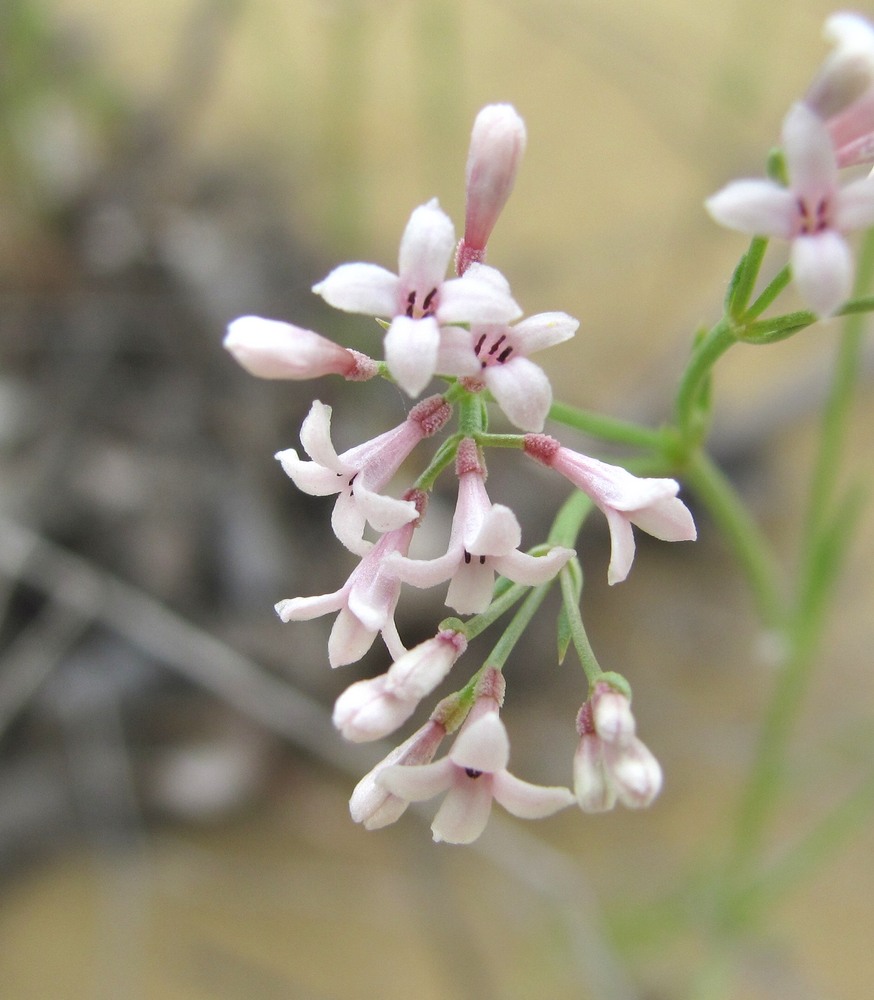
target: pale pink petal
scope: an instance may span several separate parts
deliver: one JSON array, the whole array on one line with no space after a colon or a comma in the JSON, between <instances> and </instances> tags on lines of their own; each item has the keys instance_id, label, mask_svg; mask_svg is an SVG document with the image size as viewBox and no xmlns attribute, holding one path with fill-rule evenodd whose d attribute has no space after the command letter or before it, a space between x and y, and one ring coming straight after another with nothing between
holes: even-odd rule
<instances>
[{"instance_id":1,"label":"pale pink petal","mask_svg":"<svg viewBox=\"0 0 874 1000\"><path fill-rule=\"evenodd\" d=\"M294 449L288 449L277 453L275 457L280 461L283 470L301 491L312 495L321 496L333 494L346 487L347 479L337 473L334 469L328 468L316 462L301 460Z\"/></svg>"},{"instance_id":2,"label":"pale pink petal","mask_svg":"<svg viewBox=\"0 0 874 1000\"><path fill-rule=\"evenodd\" d=\"M492 792L491 788L492 780L490 775L484 774L477 778L467 778L457 779L445 797L435 817L431 827L434 841L456 844L467 844L476 840L485 829L491 812Z\"/></svg>"},{"instance_id":3,"label":"pale pink petal","mask_svg":"<svg viewBox=\"0 0 874 1000\"><path fill-rule=\"evenodd\" d=\"M656 500L648 506L636 511L629 511L628 516L632 522L645 532L661 540L670 541L695 540L698 534L691 513L679 498L667 496Z\"/></svg>"},{"instance_id":4,"label":"pale pink petal","mask_svg":"<svg viewBox=\"0 0 874 1000\"><path fill-rule=\"evenodd\" d=\"M337 456L331 437L331 407L316 400L312 404L309 412L302 425L300 434L301 442L307 454L318 464L339 472L354 471Z\"/></svg>"},{"instance_id":5,"label":"pale pink petal","mask_svg":"<svg viewBox=\"0 0 874 1000\"><path fill-rule=\"evenodd\" d=\"M524 356L565 341L573 337L579 326L579 321L563 312L546 312L526 318L512 327L512 337L514 345Z\"/></svg>"},{"instance_id":6,"label":"pale pink petal","mask_svg":"<svg viewBox=\"0 0 874 1000\"><path fill-rule=\"evenodd\" d=\"M494 290L509 298L511 294L510 283L500 270L491 266L478 262L470 265L465 273L466 280L474 280L491 285Z\"/></svg>"},{"instance_id":7,"label":"pale pink petal","mask_svg":"<svg viewBox=\"0 0 874 1000\"><path fill-rule=\"evenodd\" d=\"M308 379L331 373L347 373L355 367L354 357L346 349L314 332L280 321L253 316L242 316L230 322L223 345L245 369L255 376L270 379Z\"/></svg>"},{"instance_id":8,"label":"pale pink petal","mask_svg":"<svg viewBox=\"0 0 874 1000\"><path fill-rule=\"evenodd\" d=\"M573 768L575 796L580 807L585 812L594 813L608 811L614 808L617 797L615 789L608 779L605 766L600 739L593 733L587 733L582 736L574 758Z\"/></svg>"},{"instance_id":9,"label":"pale pink petal","mask_svg":"<svg viewBox=\"0 0 874 1000\"><path fill-rule=\"evenodd\" d=\"M481 364L473 348L473 340L470 330L461 327L451 326L445 326L440 328L440 341L436 365L436 371L442 374L458 376L475 376L480 374Z\"/></svg>"},{"instance_id":10,"label":"pale pink petal","mask_svg":"<svg viewBox=\"0 0 874 1000\"><path fill-rule=\"evenodd\" d=\"M484 381L507 418L517 427L523 430L533 432L541 431L553 399L551 384L543 370L527 358L520 355L509 359L505 364L488 366L483 373Z\"/></svg>"},{"instance_id":11,"label":"pale pink petal","mask_svg":"<svg viewBox=\"0 0 874 1000\"><path fill-rule=\"evenodd\" d=\"M460 563L451 579L445 600L446 605L461 614L477 614L485 611L491 602L494 589L494 569L491 561L485 557L471 556L470 561Z\"/></svg>"},{"instance_id":12,"label":"pale pink petal","mask_svg":"<svg viewBox=\"0 0 874 1000\"><path fill-rule=\"evenodd\" d=\"M798 237L793 242L791 250L792 275L802 297L819 316L829 317L849 298L852 290L854 267L852 255L846 242L840 234L832 229L815 235Z\"/></svg>"},{"instance_id":13,"label":"pale pink petal","mask_svg":"<svg viewBox=\"0 0 874 1000\"><path fill-rule=\"evenodd\" d=\"M332 530L339 541L350 551L361 556L366 555L372 547L372 543L363 538L366 521L365 514L353 495L347 490L339 495L333 509L331 519Z\"/></svg>"},{"instance_id":14,"label":"pale pink petal","mask_svg":"<svg viewBox=\"0 0 874 1000\"><path fill-rule=\"evenodd\" d=\"M608 583L612 585L625 580L629 572L633 562L635 551L635 544L632 527L627 515L609 508L602 508L608 522L611 540L611 557L608 569Z\"/></svg>"},{"instance_id":15,"label":"pale pink petal","mask_svg":"<svg viewBox=\"0 0 874 1000\"><path fill-rule=\"evenodd\" d=\"M822 119L802 102L794 104L784 119L782 137L787 168L793 192L807 198L816 198L834 190L837 177L837 166L830 135Z\"/></svg>"},{"instance_id":16,"label":"pale pink petal","mask_svg":"<svg viewBox=\"0 0 874 1000\"><path fill-rule=\"evenodd\" d=\"M569 789L563 787L535 785L519 779L505 770L494 775L492 789L494 799L508 811L519 818L530 819L544 818L572 804L576 799Z\"/></svg>"},{"instance_id":17,"label":"pale pink petal","mask_svg":"<svg viewBox=\"0 0 874 1000\"><path fill-rule=\"evenodd\" d=\"M404 700L387 691L385 674L375 678L359 681L349 686L336 700L332 716L333 725L351 742L366 742L379 739L395 731L412 715L417 703L415 699Z\"/></svg>"},{"instance_id":18,"label":"pale pink petal","mask_svg":"<svg viewBox=\"0 0 874 1000\"><path fill-rule=\"evenodd\" d=\"M836 200L834 226L840 231L867 228L874 225L874 178L870 175L845 185L838 194Z\"/></svg>"},{"instance_id":19,"label":"pale pink petal","mask_svg":"<svg viewBox=\"0 0 874 1000\"><path fill-rule=\"evenodd\" d=\"M275 607L276 612L284 622L306 620L310 620L325 614L338 611L345 603L347 588L345 587L335 592L324 595L286 599L277 603Z\"/></svg>"},{"instance_id":20,"label":"pale pink petal","mask_svg":"<svg viewBox=\"0 0 874 1000\"><path fill-rule=\"evenodd\" d=\"M397 660L405 654L407 650L400 637L393 617L386 622L381 631L382 638L390 655L393 660Z\"/></svg>"},{"instance_id":21,"label":"pale pink petal","mask_svg":"<svg viewBox=\"0 0 874 1000\"><path fill-rule=\"evenodd\" d=\"M402 236L399 253L399 273L405 288L416 288L425 296L431 289L439 288L445 279L447 267L455 246L455 234L452 222L439 206L437 199L433 199L424 205L417 207L413 212Z\"/></svg>"},{"instance_id":22,"label":"pale pink petal","mask_svg":"<svg viewBox=\"0 0 874 1000\"><path fill-rule=\"evenodd\" d=\"M443 283L436 315L440 325L463 323L508 323L522 316L522 310L509 294L498 288L494 282L471 277L471 272L477 267L473 264L462 278L451 279Z\"/></svg>"},{"instance_id":23,"label":"pale pink petal","mask_svg":"<svg viewBox=\"0 0 874 1000\"><path fill-rule=\"evenodd\" d=\"M353 494L366 519L379 534L397 529L414 520L418 515L415 504L411 501L387 497L372 491L356 480L353 486Z\"/></svg>"},{"instance_id":24,"label":"pale pink petal","mask_svg":"<svg viewBox=\"0 0 874 1000\"><path fill-rule=\"evenodd\" d=\"M417 560L394 554L388 556L385 562L386 571L406 583L419 588L428 588L450 579L456 571L463 558L463 554L459 546L458 548L452 548L442 556L431 560Z\"/></svg>"},{"instance_id":25,"label":"pale pink petal","mask_svg":"<svg viewBox=\"0 0 874 1000\"><path fill-rule=\"evenodd\" d=\"M375 316L390 317L395 315L399 307L400 293L400 282L398 277L380 266L368 263L348 263L335 268L325 279L313 287L313 291L321 296L328 304L343 311Z\"/></svg>"},{"instance_id":26,"label":"pale pink petal","mask_svg":"<svg viewBox=\"0 0 874 1000\"><path fill-rule=\"evenodd\" d=\"M510 746L506 729L496 710L492 710L478 718L473 723L463 727L452 746L448 756L459 768L491 773L495 773L505 769L509 760Z\"/></svg>"},{"instance_id":27,"label":"pale pink petal","mask_svg":"<svg viewBox=\"0 0 874 1000\"><path fill-rule=\"evenodd\" d=\"M334 668L355 662L363 657L370 648L379 629L369 629L353 614L344 606L336 618L329 637L328 648L329 664Z\"/></svg>"},{"instance_id":28,"label":"pale pink petal","mask_svg":"<svg viewBox=\"0 0 874 1000\"><path fill-rule=\"evenodd\" d=\"M481 555L492 556L501 556L506 555L518 547L521 541L521 529L516 516L511 509L501 504L494 504L486 512L475 535L464 540L465 548L473 557Z\"/></svg>"},{"instance_id":29,"label":"pale pink petal","mask_svg":"<svg viewBox=\"0 0 874 1000\"><path fill-rule=\"evenodd\" d=\"M543 556L535 556L516 551L492 560L495 569L502 575L518 583L535 586L552 579L574 554L574 550L556 546Z\"/></svg>"},{"instance_id":30,"label":"pale pink petal","mask_svg":"<svg viewBox=\"0 0 874 1000\"><path fill-rule=\"evenodd\" d=\"M705 205L710 214L717 222L750 235L775 236L789 240L794 235L797 223L798 213L795 193L771 181L755 179L734 181L706 200Z\"/></svg>"},{"instance_id":31,"label":"pale pink petal","mask_svg":"<svg viewBox=\"0 0 874 1000\"><path fill-rule=\"evenodd\" d=\"M618 750L611 748L605 748L605 761L620 801L628 808L642 808L651 804L661 789L663 778L661 767L651 751L636 737L629 745Z\"/></svg>"},{"instance_id":32,"label":"pale pink petal","mask_svg":"<svg viewBox=\"0 0 874 1000\"><path fill-rule=\"evenodd\" d=\"M398 383L412 398L421 393L431 380L436 370L440 340L439 326L433 317L415 319L405 316L396 316L384 338L385 358L389 371Z\"/></svg>"},{"instance_id":33,"label":"pale pink petal","mask_svg":"<svg viewBox=\"0 0 874 1000\"><path fill-rule=\"evenodd\" d=\"M380 630L392 616L396 607L400 591L400 581L387 577L384 573L377 571L369 581L362 577L357 578L349 590L348 599L349 609L362 623L367 629Z\"/></svg>"},{"instance_id":34,"label":"pale pink petal","mask_svg":"<svg viewBox=\"0 0 874 1000\"><path fill-rule=\"evenodd\" d=\"M400 765L393 765L382 770L376 779L377 783L398 797L407 801L425 801L452 787L457 768L447 756L434 763L410 766Z\"/></svg>"}]
</instances>

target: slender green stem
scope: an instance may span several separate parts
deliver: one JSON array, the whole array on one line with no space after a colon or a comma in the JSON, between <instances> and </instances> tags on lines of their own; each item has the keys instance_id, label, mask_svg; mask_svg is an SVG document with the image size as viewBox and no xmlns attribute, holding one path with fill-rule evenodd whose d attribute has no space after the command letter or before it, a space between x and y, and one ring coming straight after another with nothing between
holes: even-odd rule
<instances>
[{"instance_id":1,"label":"slender green stem","mask_svg":"<svg viewBox=\"0 0 874 1000\"><path fill-rule=\"evenodd\" d=\"M435 482L444 469L454 460L462 437L461 433L456 433L443 442L426 469L422 472L415 482L413 487L427 492L431 490Z\"/></svg>"},{"instance_id":2,"label":"slender green stem","mask_svg":"<svg viewBox=\"0 0 874 1000\"><path fill-rule=\"evenodd\" d=\"M591 689L604 673L598 662L590 643L583 623L579 605L579 592L572 573L566 566L559 575L564 607L570 631L570 635Z\"/></svg>"},{"instance_id":3,"label":"slender green stem","mask_svg":"<svg viewBox=\"0 0 874 1000\"><path fill-rule=\"evenodd\" d=\"M744 314L743 318L746 323L753 320L763 313L786 287L791 279L791 268L786 264L766 287Z\"/></svg>"},{"instance_id":4,"label":"slender green stem","mask_svg":"<svg viewBox=\"0 0 874 1000\"><path fill-rule=\"evenodd\" d=\"M551 420L580 431L600 440L650 449L661 449L664 445L664 435L662 431L645 427L634 423L608 417L555 401L551 407L548 415Z\"/></svg>"},{"instance_id":5,"label":"slender green stem","mask_svg":"<svg viewBox=\"0 0 874 1000\"><path fill-rule=\"evenodd\" d=\"M461 622L457 619L447 619L440 623L439 629L452 628L461 632L469 640L475 638L487 629L523 596L529 588L523 584L512 584L495 598L486 610L474 616L465 622Z\"/></svg>"},{"instance_id":6,"label":"slender green stem","mask_svg":"<svg viewBox=\"0 0 874 1000\"><path fill-rule=\"evenodd\" d=\"M676 398L675 409L676 417L679 428L686 433L695 428L697 423L695 419L702 391L715 363L738 339L731 321L728 317L724 317L696 345L681 381Z\"/></svg>"},{"instance_id":7,"label":"slender green stem","mask_svg":"<svg viewBox=\"0 0 874 1000\"><path fill-rule=\"evenodd\" d=\"M777 628L785 622L784 598L781 593L779 568L768 541L752 518L730 482L705 452L699 450L689 459L684 474L684 478L706 508L732 549L750 585L760 617L767 627Z\"/></svg>"},{"instance_id":8,"label":"slender green stem","mask_svg":"<svg viewBox=\"0 0 874 1000\"><path fill-rule=\"evenodd\" d=\"M511 620L505 631L485 661L485 665L501 670L510 654L542 603L552 583L551 580L532 589L521 606Z\"/></svg>"},{"instance_id":9,"label":"slender green stem","mask_svg":"<svg viewBox=\"0 0 874 1000\"><path fill-rule=\"evenodd\" d=\"M478 433L476 437L477 444L484 448L490 447L513 448L520 449L524 447L524 435Z\"/></svg>"},{"instance_id":10,"label":"slender green stem","mask_svg":"<svg viewBox=\"0 0 874 1000\"><path fill-rule=\"evenodd\" d=\"M741 259L735 271L731 281L726 299L726 311L737 319L743 315L759 273L768 244L767 238L754 236L747 251Z\"/></svg>"}]
</instances>

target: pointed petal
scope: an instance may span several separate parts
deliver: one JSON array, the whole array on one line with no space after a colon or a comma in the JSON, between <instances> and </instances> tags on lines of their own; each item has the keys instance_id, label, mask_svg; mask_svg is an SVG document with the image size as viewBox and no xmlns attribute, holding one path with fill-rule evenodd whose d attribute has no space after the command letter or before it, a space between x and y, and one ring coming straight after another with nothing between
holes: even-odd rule
<instances>
[{"instance_id":1,"label":"pointed petal","mask_svg":"<svg viewBox=\"0 0 874 1000\"><path fill-rule=\"evenodd\" d=\"M340 610L344 604L346 596L346 587L336 592L324 595L286 599L277 603L275 609L280 618L285 622L307 620Z\"/></svg>"},{"instance_id":2,"label":"pointed petal","mask_svg":"<svg viewBox=\"0 0 874 1000\"><path fill-rule=\"evenodd\" d=\"M370 648L376 636L378 629L368 629L348 608L343 607L336 619L329 637L328 647L329 663L334 668L358 661Z\"/></svg>"},{"instance_id":3,"label":"pointed petal","mask_svg":"<svg viewBox=\"0 0 874 1000\"><path fill-rule=\"evenodd\" d=\"M440 288L445 278L448 264L455 246L455 234L452 222L439 206L437 199L415 208L402 236L399 253L399 274L404 286L416 289L425 297L431 289Z\"/></svg>"},{"instance_id":4,"label":"pointed petal","mask_svg":"<svg viewBox=\"0 0 874 1000\"><path fill-rule=\"evenodd\" d=\"M377 783L393 794L406 801L424 801L433 797L450 788L453 782L456 770L449 757L429 764L408 766L402 765L392 765L382 770L376 779Z\"/></svg>"},{"instance_id":5,"label":"pointed petal","mask_svg":"<svg viewBox=\"0 0 874 1000\"><path fill-rule=\"evenodd\" d=\"M461 614L477 614L485 611L491 602L494 590L494 569L490 560L485 557L472 556L469 563L461 563L452 577L445 600L446 605Z\"/></svg>"},{"instance_id":6,"label":"pointed petal","mask_svg":"<svg viewBox=\"0 0 874 1000\"><path fill-rule=\"evenodd\" d=\"M518 583L535 586L552 579L574 554L574 550L557 546L542 556L533 556L517 551L493 560L494 567L500 574Z\"/></svg>"},{"instance_id":7,"label":"pointed petal","mask_svg":"<svg viewBox=\"0 0 874 1000\"><path fill-rule=\"evenodd\" d=\"M824 122L805 103L797 102L790 109L783 122L782 137L788 173L793 192L804 197L818 197L834 190L837 177L837 166L831 138Z\"/></svg>"},{"instance_id":8,"label":"pointed petal","mask_svg":"<svg viewBox=\"0 0 874 1000\"><path fill-rule=\"evenodd\" d=\"M775 236L788 239L793 236L798 219L796 197L793 192L771 181L765 180L739 180L731 183L705 201L705 205L709 213L718 223L751 235Z\"/></svg>"},{"instance_id":9,"label":"pointed petal","mask_svg":"<svg viewBox=\"0 0 874 1000\"><path fill-rule=\"evenodd\" d=\"M519 779L505 770L493 775L493 796L507 811L518 817L526 819L537 819L551 815L575 802L575 797L569 789L563 787L535 785Z\"/></svg>"},{"instance_id":10,"label":"pointed petal","mask_svg":"<svg viewBox=\"0 0 874 1000\"><path fill-rule=\"evenodd\" d=\"M367 263L348 263L335 268L324 280L313 287L313 291L321 296L328 304L343 311L373 316L392 317L397 313L400 303L400 283L398 277L380 266Z\"/></svg>"},{"instance_id":11,"label":"pointed petal","mask_svg":"<svg viewBox=\"0 0 874 1000\"><path fill-rule=\"evenodd\" d=\"M459 768L491 773L495 773L505 769L509 760L510 746L506 728L496 711L489 711L471 724L462 728L449 753L449 757Z\"/></svg>"},{"instance_id":12,"label":"pointed petal","mask_svg":"<svg viewBox=\"0 0 874 1000\"><path fill-rule=\"evenodd\" d=\"M634 559L634 533L631 529L631 523L628 519L628 515L616 510L611 510L608 506L604 511L610 531L610 564L607 568L607 582L612 587L614 583L621 583L627 577Z\"/></svg>"},{"instance_id":13,"label":"pointed petal","mask_svg":"<svg viewBox=\"0 0 874 1000\"><path fill-rule=\"evenodd\" d=\"M419 588L428 588L450 579L457 570L462 558L461 549L451 549L442 556L431 560L419 560L393 554L386 559L385 564L386 571L406 583Z\"/></svg>"},{"instance_id":14,"label":"pointed petal","mask_svg":"<svg viewBox=\"0 0 874 1000\"><path fill-rule=\"evenodd\" d=\"M347 480L345 475L312 461L301 460L294 449L288 449L277 453L275 457L279 460L284 471L300 490L311 495L322 496L334 494L346 488Z\"/></svg>"},{"instance_id":15,"label":"pointed petal","mask_svg":"<svg viewBox=\"0 0 874 1000\"><path fill-rule=\"evenodd\" d=\"M339 459L331 439L331 407L316 400L312 404L309 412L302 425L300 434L301 442L307 454L318 464L339 472L352 471Z\"/></svg>"},{"instance_id":16,"label":"pointed petal","mask_svg":"<svg viewBox=\"0 0 874 1000\"><path fill-rule=\"evenodd\" d=\"M563 312L546 312L529 317L516 324L512 329L513 343L524 356L565 341L573 337L579 326L579 321Z\"/></svg>"},{"instance_id":17,"label":"pointed petal","mask_svg":"<svg viewBox=\"0 0 874 1000\"><path fill-rule=\"evenodd\" d=\"M802 297L818 315L825 317L832 315L849 297L852 290L854 266L850 250L845 240L835 231L827 230L814 236L800 236L793 241L791 253L791 263L793 279Z\"/></svg>"},{"instance_id":18,"label":"pointed petal","mask_svg":"<svg viewBox=\"0 0 874 1000\"><path fill-rule=\"evenodd\" d=\"M465 778L461 781L457 781L449 790L435 817L431 827L434 841L456 844L467 844L476 840L483 832L490 816L492 797L490 776L484 774L476 779Z\"/></svg>"},{"instance_id":19,"label":"pointed petal","mask_svg":"<svg viewBox=\"0 0 874 1000\"><path fill-rule=\"evenodd\" d=\"M696 528L691 513L682 501L675 497L665 497L639 511L629 511L628 516L634 525L659 540L672 541L695 540L697 536Z\"/></svg>"},{"instance_id":20,"label":"pointed petal","mask_svg":"<svg viewBox=\"0 0 874 1000\"><path fill-rule=\"evenodd\" d=\"M440 340L438 324L434 318L412 319L406 316L398 316L393 321L384 338L385 358L389 371L401 387L412 397L419 395L429 383L436 370Z\"/></svg>"},{"instance_id":21,"label":"pointed petal","mask_svg":"<svg viewBox=\"0 0 874 1000\"><path fill-rule=\"evenodd\" d=\"M541 368L522 355L510 359L506 364L489 366L483 373L486 384L507 417L516 427L529 432L538 432L542 430L553 398L550 381Z\"/></svg>"},{"instance_id":22,"label":"pointed petal","mask_svg":"<svg viewBox=\"0 0 874 1000\"><path fill-rule=\"evenodd\" d=\"M362 582L363 578L357 579L350 589L348 597L348 605L353 614L369 629L379 631L393 615L400 592L400 581L387 577L383 572L377 572L370 581Z\"/></svg>"},{"instance_id":23,"label":"pointed petal","mask_svg":"<svg viewBox=\"0 0 874 1000\"><path fill-rule=\"evenodd\" d=\"M465 540L465 547L472 556L504 556L518 547L521 541L521 528L514 512L503 504L493 504L486 512L475 535L471 538Z\"/></svg>"}]
</instances>

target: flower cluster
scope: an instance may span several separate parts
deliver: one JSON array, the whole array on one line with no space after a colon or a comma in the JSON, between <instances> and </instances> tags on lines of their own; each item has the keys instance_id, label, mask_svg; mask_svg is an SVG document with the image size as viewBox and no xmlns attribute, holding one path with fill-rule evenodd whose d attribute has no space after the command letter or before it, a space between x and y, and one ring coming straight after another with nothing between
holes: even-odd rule
<instances>
[{"instance_id":1,"label":"flower cluster","mask_svg":"<svg viewBox=\"0 0 874 1000\"><path fill-rule=\"evenodd\" d=\"M435 199L415 208L402 236L396 273L372 263L345 263L332 271L312 289L334 308L379 319L384 331L381 361L346 348L317 333L279 321L248 316L232 322L224 345L249 372L263 378L307 379L336 374L352 382L383 376L415 400L438 378L443 388L415 403L398 426L340 453L331 439L331 407L315 400L300 430L305 459L292 447L276 455L285 473L305 494L336 496L331 523L337 539L360 560L343 585L330 594L289 598L275 607L285 622L336 614L328 643L328 661L334 668L359 661L380 634L392 661L384 674L352 683L336 701L332 719L344 737L355 742L379 739L399 729L448 676L473 639L519 601L576 564L575 534L523 551L521 524L510 506L489 497L485 455L488 448L516 449L567 479L605 514L613 543L607 578L612 585L627 577L635 552L632 524L660 540L693 540L696 528L672 478L640 479L624 469L572 451L542 432L554 402L549 378L529 356L573 337L579 322L561 311L523 317L505 276L485 262L488 240L513 187L526 139L524 123L510 105L492 105L482 110L474 123L467 165L467 205L464 234L457 243L453 224ZM468 844L484 830L493 798L516 817L545 817L577 800L583 809L611 807L616 800L636 807L652 800L661 784L659 767L636 737L622 678L598 673L581 712L580 745L574 767L576 789L533 786L508 772L510 741L500 714L506 688L502 670L519 630L509 627L493 652L465 684L439 702L428 721L359 783L349 803L353 818L371 830L396 821L409 803L445 794L432 826L435 840ZM407 650L394 619L404 585L427 588L446 583L445 605L468 620L446 619L429 639ZM410 554L438 478L454 466L457 500L444 554L427 560ZM445 432L422 473L393 491L413 450ZM488 430L489 407L493 402L520 433L495 434ZM444 737L456 734L446 757L433 759ZM453 259L456 275L446 276Z\"/></svg>"},{"instance_id":2,"label":"flower cluster","mask_svg":"<svg viewBox=\"0 0 874 1000\"><path fill-rule=\"evenodd\" d=\"M716 221L745 233L763 237L777 237L791 242L791 272L799 293L815 313L826 318L837 312L850 295L854 276L853 259L844 234L874 225L874 179L871 175L840 184L839 169L874 162L874 28L857 14L839 13L826 20L825 35L835 46L803 98L791 107L783 120L782 137L785 177L734 181L706 201L707 208Z\"/></svg>"}]
</instances>

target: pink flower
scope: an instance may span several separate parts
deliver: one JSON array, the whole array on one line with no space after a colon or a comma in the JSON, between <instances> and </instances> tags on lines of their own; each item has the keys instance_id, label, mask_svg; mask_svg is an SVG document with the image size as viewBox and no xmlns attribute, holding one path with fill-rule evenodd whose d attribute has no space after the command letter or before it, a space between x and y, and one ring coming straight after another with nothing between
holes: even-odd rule
<instances>
[{"instance_id":1,"label":"pink flower","mask_svg":"<svg viewBox=\"0 0 874 1000\"><path fill-rule=\"evenodd\" d=\"M339 266L313 289L331 305L342 310L391 319L385 338L385 359L390 373L409 395L416 396L424 389L436 371L441 327L447 324L482 322L489 323L509 322L521 315L521 310L507 292L499 290L493 282L479 280L474 276L446 280L445 276L455 240L452 224L435 199L414 210L401 240L398 275L375 264L351 263Z\"/></svg>"},{"instance_id":2,"label":"pink flower","mask_svg":"<svg viewBox=\"0 0 874 1000\"><path fill-rule=\"evenodd\" d=\"M364 742L381 738L396 730L412 715L422 698L431 693L446 676L457 659L465 650L467 643L462 633L452 630L443 630L434 637L411 649L396 660L386 673L374 678L354 683L342 693L334 704L333 723L349 741Z\"/></svg>"},{"instance_id":3,"label":"pink flower","mask_svg":"<svg viewBox=\"0 0 874 1000\"><path fill-rule=\"evenodd\" d=\"M315 400L301 430L301 441L306 452L314 461L300 460L294 448L276 454L286 473L303 492L315 495L339 494L332 516L332 526L337 538L351 551L363 556L372 545L362 537L367 522L379 533L397 528L418 516L413 502L383 496L378 491L387 484L417 444L443 427L451 414L451 409L439 394L423 400L413 407L403 424L338 456L330 438L331 407Z\"/></svg>"},{"instance_id":4,"label":"pink flower","mask_svg":"<svg viewBox=\"0 0 874 1000\"><path fill-rule=\"evenodd\" d=\"M485 471L480 460L477 447L472 439L465 439L459 446L455 465L459 480L458 498L446 554L433 560L417 560L398 555L391 556L388 561L390 571L407 583L423 589L450 580L446 604L463 615L483 612L492 601L495 571L519 584L537 585L551 579L574 554L573 550L556 546L543 556L536 557L520 552L521 531L517 518L507 506L491 503L485 489Z\"/></svg>"},{"instance_id":5,"label":"pink flower","mask_svg":"<svg viewBox=\"0 0 874 1000\"><path fill-rule=\"evenodd\" d=\"M426 504L426 495L420 491L410 491L409 500L415 512L416 520L384 534L363 558L340 590L326 595L286 599L276 605L277 614L285 622L311 619L333 612L339 612L329 637L328 650L330 666L335 667L358 661L368 650L379 632L393 658L400 658L406 651L397 632L394 615L401 589L400 581L386 571L386 559L393 552L406 553L414 530Z\"/></svg>"},{"instance_id":6,"label":"pink flower","mask_svg":"<svg viewBox=\"0 0 874 1000\"><path fill-rule=\"evenodd\" d=\"M260 378L303 380L330 374L339 374L352 381L363 381L376 376L378 369L376 362L362 354L342 347L314 332L280 321L245 315L230 323L223 345L248 372Z\"/></svg>"},{"instance_id":7,"label":"pink flower","mask_svg":"<svg viewBox=\"0 0 874 1000\"><path fill-rule=\"evenodd\" d=\"M505 414L514 425L526 431L541 431L552 402L552 389L548 378L541 368L528 359L531 353L567 340L573 336L580 324L577 320L560 311L534 315L512 326L504 324L472 324L470 331L452 327L444 329L438 364L439 371L457 375L475 377L480 387L485 386L492 394ZM483 267L479 273L491 270Z\"/></svg>"},{"instance_id":8,"label":"pink flower","mask_svg":"<svg viewBox=\"0 0 874 1000\"><path fill-rule=\"evenodd\" d=\"M496 706L490 699L482 699L488 703L484 712L478 713L475 708L462 727L448 755L439 761L418 766L396 765L384 768L376 778L376 782L399 799L406 802L426 800L445 792L445 796L431 826L434 840L458 844L471 843L479 837L487 824L493 798L515 816L529 819L546 817L571 804L575 798L567 788L538 786L518 779L506 770L509 759L509 738Z\"/></svg>"},{"instance_id":9,"label":"pink flower","mask_svg":"<svg viewBox=\"0 0 874 1000\"><path fill-rule=\"evenodd\" d=\"M777 237L791 241L791 262L793 278L801 295L815 312L824 316L832 315L849 296L852 288L854 268L851 254L843 234L848 230L867 227L874 223L874 179L867 177L840 187L837 181L838 167L830 135L823 121L805 104L799 102L791 108L783 123L782 139L790 185L784 187L771 180L736 180L706 201L707 209L716 221L749 234Z\"/></svg>"},{"instance_id":10,"label":"pink flower","mask_svg":"<svg viewBox=\"0 0 874 1000\"><path fill-rule=\"evenodd\" d=\"M524 451L531 457L563 475L590 497L606 516L611 537L611 558L608 570L608 582L612 585L626 578L633 562L635 547L632 524L659 539L669 541L692 540L696 539L696 530L689 509L676 497L680 485L673 479L635 477L625 469L596 460L561 446L557 439L541 434L525 435Z\"/></svg>"},{"instance_id":11,"label":"pink flower","mask_svg":"<svg viewBox=\"0 0 874 1000\"><path fill-rule=\"evenodd\" d=\"M360 780L353 792L349 803L350 813L354 821L363 824L367 830L375 830L396 822L407 808L409 802L391 793L378 782L381 772L394 765L414 766L427 764L431 761L446 733L446 728L441 722L432 719L393 751Z\"/></svg>"},{"instance_id":12,"label":"pink flower","mask_svg":"<svg viewBox=\"0 0 874 1000\"><path fill-rule=\"evenodd\" d=\"M487 243L496 222L513 188L518 167L526 145L526 133L524 123L513 107L507 104L495 104L484 107L476 117L472 131L466 170L466 206L465 233L456 250L456 273L463 275L470 264L484 260Z\"/></svg>"},{"instance_id":13,"label":"pink flower","mask_svg":"<svg viewBox=\"0 0 874 1000\"><path fill-rule=\"evenodd\" d=\"M612 809L618 800L628 808L640 808L650 805L662 787L662 772L657 760L635 734L635 725L628 698L605 683L599 683L591 699L582 706L577 719L580 742L574 758L574 791L578 803L585 812L599 812Z\"/></svg>"},{"instance_id":14,"label":"pink flower","mask_svg":"<svg viewBox=\"0 0 874 1000\"><path fill-rule=\"evenodd\" d=\"M826 19L824 34L826 39L834 43L834 47L805 95L805 103L825 121L834 146L838 166L843 167L874 161L874 26L857 14L841 12Z\"/></svg>"}]
</instances>

